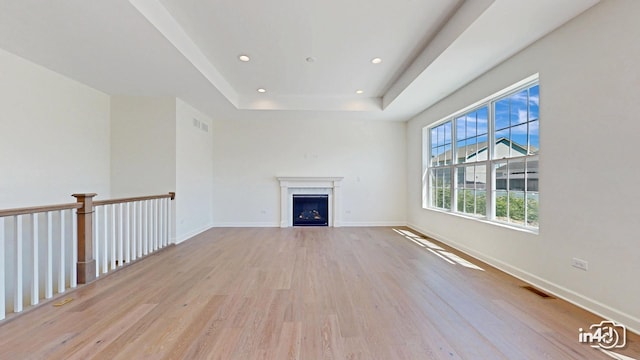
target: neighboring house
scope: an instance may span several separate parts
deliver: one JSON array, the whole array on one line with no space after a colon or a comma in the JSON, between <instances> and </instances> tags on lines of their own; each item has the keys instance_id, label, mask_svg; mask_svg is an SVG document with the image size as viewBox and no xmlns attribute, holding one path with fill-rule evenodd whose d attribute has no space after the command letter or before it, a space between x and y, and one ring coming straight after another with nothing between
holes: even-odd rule
<instances>
[{"instance_id":1,"label":"neighboring house","mask_svg":"<svg viewBox=\"0 0 640 360\"><path fill-rule=\"evenodd\" d=\"M509 190L525 190L525 172L528 178L528 191L538 191L538 160L529 161L526 171L524 161L510 160L508 167L506 161L505 164L496 168L496 173L495 177L496 185L495 189L507 189L507 179L511 180ZM456 164L468 163L472 165L477 162L482 162L488 160L488 142L484 142L463 146L457 148L457 159ZM503 137L496 140L494 151L497 159L503 158L507 158L511 152L516 152L524 156L528 154L526 145L522 145ZM486 180L486 166L477 166L474 171L465 171L465 187L468 188L474 185L482 187ZM444 165L450 162L453 157L452 149L444 152L436 156L432 156L432 165ZM529 154L538 154L539 149L530 146Z\"/></svg>"}]
</instances>

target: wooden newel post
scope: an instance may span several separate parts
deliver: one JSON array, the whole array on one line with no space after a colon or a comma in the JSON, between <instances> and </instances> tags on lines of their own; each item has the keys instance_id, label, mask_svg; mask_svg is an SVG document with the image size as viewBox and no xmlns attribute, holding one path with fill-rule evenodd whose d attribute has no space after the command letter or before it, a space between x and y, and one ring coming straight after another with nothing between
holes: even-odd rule
<instances>
[{"instance_id":1,"label":"wooden newel post","mask_svg":"<svg viewBox=\"0 0 640 360\"><path fill-rule=\"evenodd\" d=\"M96 277L96 262L93 256L93 226L92 222L93 206L93 198L97 195L94 193L89 193L85 194L73 194L72 196L76 197L78 202L84 205L77 210L77 236L78 244L77 249L78 253L77 266L77 283L82 284L91 283Z\"/></svg>"}]
</instances>

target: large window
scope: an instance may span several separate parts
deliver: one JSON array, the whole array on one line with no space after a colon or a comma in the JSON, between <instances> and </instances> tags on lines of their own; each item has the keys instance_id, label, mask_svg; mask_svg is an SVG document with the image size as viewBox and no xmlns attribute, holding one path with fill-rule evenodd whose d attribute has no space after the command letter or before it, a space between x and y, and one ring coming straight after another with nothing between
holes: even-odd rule
<instances>
[{"instance_id":1,"label":"large window","mask_svg":"<svg viewBox=\"0 0 640 360\"><path fill-rule=\"evenodd\" d=\"M539 116L539 86L536 77L492 97L466 110L449 117L426 129L424 141L428 141L426 169L428 176L426 180L427 202L424 206L527 228L538 228L538 212L539 194L538 190Z\"/></svg>"}]
</instances>

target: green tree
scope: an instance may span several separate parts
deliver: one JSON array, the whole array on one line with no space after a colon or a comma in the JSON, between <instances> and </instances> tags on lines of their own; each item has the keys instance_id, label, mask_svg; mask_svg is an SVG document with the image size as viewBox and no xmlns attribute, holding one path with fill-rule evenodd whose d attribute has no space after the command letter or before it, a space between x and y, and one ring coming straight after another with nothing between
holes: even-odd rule
<instances>
[{"instance_id":1,"label":"green tree","mask_svg":"<svg viewBox=\"0 0 640 360\"><path fill-rule=\"evenodd\" d=\"M457 211L473 214L486 215L486 192L478 190L474 194L473 190L466 189L458 193L457 204Z\"/></svg>"},{"instance_id":2,"label":"green tree","mask_svg":"<svg viewBox=\"0 0 640 360\"><path fill-rule=\"evenodd\" d=\"M530 225L538 226L538 210L539 204L537 200L536 199L528 198L527 203L527 218L528 216L527 223Z\"/></svg>"},{"instance_id":3,"label":"green tree","mask_svg":"<svg viewBox=\"0 0 640 360\"><path fill-rule=\"evenodd\" d=\"M451 209L451 193L450 188L446 187L447 188L437 188L435 194L436 192L436 200L435 205L440 208Z\"/></svg>"},{"instance_id":4,"label":"green tree","mask_svg":"<svg viewBox=\"0 0 640 360\"><path fill-rule=\"evenodd\" d=\"M535 225L538 221L538 201L532 198L525 199L524 195L511 192L509 193L508 200L506 195L498 195L495 200L496 204L495 214L496 218L501 218L505 220L508 218L514 221L521 222L525 222L525 203L526 201L527 215L527 223L530 225Z\"/></svg>"}]
</instances>

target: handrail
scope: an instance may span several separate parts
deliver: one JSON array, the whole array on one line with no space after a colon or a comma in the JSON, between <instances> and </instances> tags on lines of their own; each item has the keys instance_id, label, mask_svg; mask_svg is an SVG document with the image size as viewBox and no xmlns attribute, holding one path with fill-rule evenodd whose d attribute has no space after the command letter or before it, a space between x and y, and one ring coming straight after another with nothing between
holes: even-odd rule
<instances>
[{"instance_id":1,"label":"handrail","mask_svg":"<svg viewBox=\"0 0 640 360\"><path fill-rule=\"evenodd\" d=\"M68 203L66 204L62 204L42 206L29 207L0 210L0 217L14 216L21 215L38 213L45 212L64 210L73 209L77 209L82 207L82 203Z\"/></svg>"},{"instance_id":2,"label":"handrail","mask_svg":"<svg viewBox=\"0 0 640 360\"><path fill-rule=\"evenodd\" d=\"M114 204L132 202L157 199L165 198L169 198L174 201L175 197L175 192L169 192L171 193L160 195L155 195L136 197L125 198L93 201L93 206L98 206Z\"/></svg>"},{"instance_id":3,"label":"handrail","mask_svg":"<svg viewBox=\"0 0 640 360\"><path fill-rule=\"evenodd\" d=\"M59 204L40 206L17 208L0 210L0 217L4 217L38 213L63 210L78 209L82 207L82 203L67 203L63 204ZM95 206L107 205L121 203L149 200L165 198L175 199L175 192L171 192L167 194L124 198L95 201L92 203Z\"/></svg>"}]
</instances>

